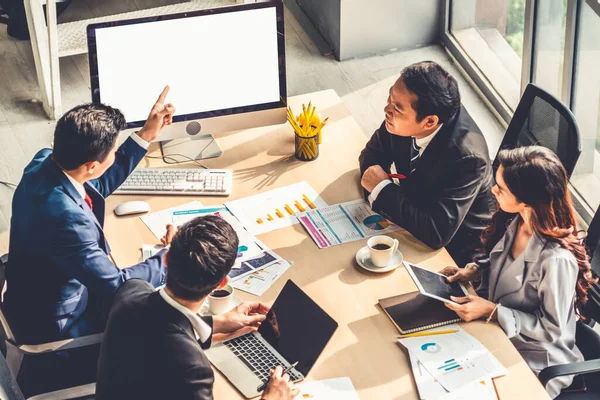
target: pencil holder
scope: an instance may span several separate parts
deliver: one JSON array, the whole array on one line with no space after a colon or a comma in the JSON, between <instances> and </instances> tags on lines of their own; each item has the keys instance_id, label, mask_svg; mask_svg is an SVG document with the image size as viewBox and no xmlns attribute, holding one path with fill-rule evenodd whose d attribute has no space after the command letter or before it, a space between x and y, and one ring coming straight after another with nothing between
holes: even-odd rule
<instances>
[{"instance_id":1,"label":"pencil holder","mask_svg":"<svg viewBox=\"0 0 600 400\"><path fill-rule=\"evenodd\" d=\"M297 159L303 161L311 161L316 159L319 155L318 133L311 136L302 136L295 132L295 152L294 154Z\"/></svg>"},{"instance_id":2,"label":"pencil holder","mask_svg":"<svg viewBox=\"0 0 600 400\"><path fill-rule=\"evenodd\" d=\"M316 111L316 107L309 103L308 106L302 105L303 112L296 117L289 106L287 110L288 116L288 121L294 130L295 136L295 149L294 154L297 159L303 161L311 161L316 159L319 154L319 145L322 141L322 129L327 122L328 118L322 121L319 115Z\"/></svg>"}]
</instances>

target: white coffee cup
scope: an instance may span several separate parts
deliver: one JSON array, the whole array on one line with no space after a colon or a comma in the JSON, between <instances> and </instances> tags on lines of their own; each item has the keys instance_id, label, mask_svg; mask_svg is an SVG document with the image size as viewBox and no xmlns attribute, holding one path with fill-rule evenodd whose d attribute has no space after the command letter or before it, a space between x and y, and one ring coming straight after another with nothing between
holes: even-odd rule
<instances>
[{"instance_id":1,"label":"white coffee cup","mask_svg":"<svg viewBox=\"0 0 600 400\"><path fill-rule=\"evenodd\" d=\"M227 285L210 293L207 298L209 310L212 314L221 314L230 310L231 306L234 296L234 289L231 285L227 284ZM215 294L221 294L225 292L229 294L222 296L215 296Z\"/></svg>"},{"instance_id":2,"label":"white coffee cup","mask_svg":"<svg viewBox=\"0 0 600 400\"><path fill-rule=\"evenodd\" d=\"M369 239L367 243L368 247L369 247L371 260L374 266L379 267L386 267L389 263L393 255L397 250L399 245L398 240L387 236L375 236Z\"/></svg>"}]
</instances>

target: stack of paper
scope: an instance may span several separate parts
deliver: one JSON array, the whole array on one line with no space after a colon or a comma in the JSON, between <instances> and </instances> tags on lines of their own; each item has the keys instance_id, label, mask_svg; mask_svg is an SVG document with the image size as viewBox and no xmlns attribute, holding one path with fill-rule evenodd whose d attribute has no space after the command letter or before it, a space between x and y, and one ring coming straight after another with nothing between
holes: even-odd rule
<instances>
[{"instance_id":1,"label":"stack of paper","mask_svg":"<svg viewBox=\"0 0 600 400\"><path fill-rule=\"evenodd\" d=\"M444 329L456 329L456 333L412 337L398 339L399 343L409 350L411 358L418 360L417 368L420 364L429 376L412 366L422 399L437 398L437 396L431 397L432 385L424 384L432 379L446 391L457 397L448 397L449 399L478 398L492 399L490 390L492 378L504 375L508 372L500 363L480 342L456 325L445 326ZM475 393L486 393L486 397L471 395Z\"/></svg>"}]
</instances>

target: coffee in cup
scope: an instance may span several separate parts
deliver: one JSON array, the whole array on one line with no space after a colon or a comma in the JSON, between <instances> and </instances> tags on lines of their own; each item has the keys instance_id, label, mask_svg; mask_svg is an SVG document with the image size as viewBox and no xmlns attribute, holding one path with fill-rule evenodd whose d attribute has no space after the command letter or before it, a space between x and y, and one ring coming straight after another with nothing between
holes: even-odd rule
<instances>
[{"instance_id":1,"label":"coffee in cup","mask_svg":"<svg viewBox=\"0 0 600 400\"><path fill-rule=\"evenodd\" d=\"M392 257L398 248L398 240L390 237L380 235L382 236L375 236L369 239L367 243L370 251L370 257L372 262L374 266L379 267L386 267L389 263Z\"/></svg>"},{"instance_id":2,"label":"coffee in cup","mask_svg":"<svg viewBox=\"0 0 600 400\"><path fill-rule=\"evenodd\" d=\"M212 314L221 314L230 310L234 295L234 289L231 285L227 284L227 285L210 293L207 298L209 310Z\"/></svg>"}]
</instances>

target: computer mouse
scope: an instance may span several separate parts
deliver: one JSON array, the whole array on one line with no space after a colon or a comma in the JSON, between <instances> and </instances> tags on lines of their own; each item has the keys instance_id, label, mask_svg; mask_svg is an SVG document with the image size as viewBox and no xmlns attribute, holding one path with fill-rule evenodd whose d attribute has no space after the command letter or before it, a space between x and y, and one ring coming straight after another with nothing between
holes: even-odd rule
<instances>
[{"instance_id":1,"label":"computer mouse","mask_svg":"<svg viewBox=\"0 0 600 400\"><path fill-rule=\"evenodd\" d=\"M115 207L114 211L117 216L123 216L141 213L150 212L150 206L147 202L141 201L128 201L122 203Z\"/></svg>"}]
</instances>

